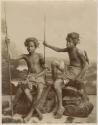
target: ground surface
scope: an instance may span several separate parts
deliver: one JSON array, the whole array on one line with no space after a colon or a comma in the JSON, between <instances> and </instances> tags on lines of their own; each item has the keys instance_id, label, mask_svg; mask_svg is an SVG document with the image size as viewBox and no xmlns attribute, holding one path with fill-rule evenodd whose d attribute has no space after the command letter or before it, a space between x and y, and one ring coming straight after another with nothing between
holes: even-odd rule
<instances>
[{"instance_id":1,"label":"ground surface","mask_svg":"<svg viewBox=\"0 0 98 125\"><path fill-rule=\"evenodd\" d=\"M96 105L96 95L90 95L89 97L90 101L90 103L91 101L94 106L94 108L91 114L86 118L76 118L76 117L71 121L74 123L96 123L96 108L97 110ZM29 122L30 123L65 123L69 121L67 119L69 118L66 116L64 116L60 119L56 119L54 118L52 113L48 113L43 115L43 120L39 121L41 120L38 120L38 118L34 117L31 118ZM6 95L7 96L3 96L2 98L3 102L5 100L9 100L10 102L10 97ZM16 116L15 114L13 118L16 119L21 119L21 116L18 114L16 114ZM7 117L11 117L9 116L4 116L3 114L3 118Z\"/></svg>"}]
</instances>

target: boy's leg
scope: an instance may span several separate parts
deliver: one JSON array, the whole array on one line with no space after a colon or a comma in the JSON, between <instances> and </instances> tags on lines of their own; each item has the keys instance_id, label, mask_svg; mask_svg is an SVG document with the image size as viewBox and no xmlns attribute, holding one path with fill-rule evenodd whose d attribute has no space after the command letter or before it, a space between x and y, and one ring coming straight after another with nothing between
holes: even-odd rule
<instances>
[{"instance_id":1,"label":"boy's leg","mask_svg":"<svg viewBox=\"0 0 98 125\"><path fill-rule=\"evenodd\" d=\"M59 62L57 61L53 61L51 65L52 73L52 79L55 81L57 78L57 67L59 66Z\"/></svg>"},{"instance_id":2,"label":"boy's leg","mask_svg":"<svg viewBox=\"0 0 98 125\"><path fill-rule=\"evenodd\" d=\"M57 70L61 71L63 74L65 66L64 61L58 62L60 61L54 60L56 61L53 61L51 65L52 71L52 77L54 81L54 88L56 93L57 99L58 104L56 104L56 109L58 109L58 111L54 111L58 113L57 114L56 118L60 118L62 115L64 111L64 108L62 104L62 94L63 80L61 79L57 79L57 74L58 76L57 71Z\"/></svg>"},{"instance_id":3,"label":"boy's leg","mask_svg":"<svg viewBox=\"0 0 98 125\"><path fill-rule=\"evenodd\" d=\"M30 89L26 88L24 91L29 101L32 103L33 99L33 97L31 93Z\"/></svg>"},{"instance_id":4,"label":"boy's leg","mask_svg":"<svg viewBox=\"0 0 98 125\"><path fill-rule=\"evenodd\" d=\"M52 75L52 79L55 81L57 78L57 72L58 70L62 72L63 73L64 72L64 68L65 66L64 61L58 62L60 61L55 60L51 63Z\"/></svg>"},{"instance_id":5,"label":"boy's leg","mask_svg":"<svg viewBox=\"0 0 98 125\"><path fill-rule=\"evenodd\" d=\"M38 105L40 102L40 101L44 87L44 84L40 84L42 83L38 84L38 89L37 87L38 90L36 102Z\"/></svg>"},{"instance_id":6,"label":"boy's leg","mask_svg":"<svg viewBox=\"0 0 98 125\"><path fill-rule=\"evenodd\" d=\"M14 109L20 97L23 92L23 89L20 87L19 87L14 98L13 103L13 107Z\"/></svg>"},{"instance_id":7,"label":"boy's leg","mask_svg":"<svg viewBox=\"0 0 98 125\"><path fill-rule=\"evenodd\" d=\"M82 81L81 85L82 83L82 90L81 88L80 92L82 96L82 100L85 102L88 102L89 100L88 96L87 95L87 94L84 83Z\"/></svg>"},{"instance_id":8,"label":"boy's leg","mask_svg":"<svg viewBox=\"0 0 98 125\"><path fill-rule=\"evenodd\" d=\"M40 120L42 120L43 117L42 114L39 109L40 102L42 98L41 99L43 91L45 86L44 85L43 83L39 83L38 86L37 90L38 89L37 97L35 103L34 103L36 111L37 111L38 115Z\"/></svg>"},{"instance_id":9,"label":"boy's leg","mask_svg":"<svg viewBox=\"0 0 98 125\"><path fill-rule=\"evenodd\" d=\"M58 109L57 114L55 118L61 118L62 114L63 116L64 108L62 102L62 94L63 80L61 79L59 79L55 81L54 84L54 88L56 92L58 103Z\"/></svg>"},{"instance_id":10,"label":"boy's leg","mask_svg":"<svg viewBox=\"0 0 98 125\"><path fill-rule=\"evenodd\" d=\"M54 115L56 115L58 108L58 102L56 94L55 97L55 106L52 112L53 112Z\"/></svg>"},{"instance_id":11,"label":"boy's leg","mask_svg":"<svg viewBox=\"0 0 98 125\"><path fill-rule=\"evenodd\" d=\"M36 109L36 110L38 114L40 119L42 119L42 115L38 108L37 107L38 103L40 103L40 101L42 94L44 86L43 84L39 83L38 86L38 92L36 102L35 100L34 105L31 106L31 109L27 116L23 119L26 121L28 121L31 117L35 109Z\"/></svg>"}]
</instances>

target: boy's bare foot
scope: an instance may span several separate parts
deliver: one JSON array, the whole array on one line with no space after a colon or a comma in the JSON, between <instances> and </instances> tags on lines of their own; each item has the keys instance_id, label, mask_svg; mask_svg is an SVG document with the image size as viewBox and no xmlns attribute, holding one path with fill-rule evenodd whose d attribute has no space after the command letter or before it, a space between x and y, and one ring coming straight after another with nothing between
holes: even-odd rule
<instances>
[{"instance_id":1,"label":"boy's bare foot","mask_svg":"<svg viewBox=\"0 0 98 125\"><path fill-rule=\"evenodd\" d=\"M65 107L60 107L62 108L58 108L60 109L58 110L56 115L55 116L56 119L60 119L61 118L63 114L65 109L63 108Z\"/></svg>"},{"instance_id":2,"label":"boy's bare foot","mask_svg":"<svg viewBox=\"0 0 98 125\"><path fill-rule=\"evenodd\" d=\"M27 115L22 116L24 124L25 123L27 123L30 119L32 117L33 111L31 112ZM37 113L39 120L42 120L43 118L43 116L39 109L36 107L35 108L35 109Z\"/></svg>"},{"instance_id":3,"label":"boy's bare foot","mask_svg":"<svg viewBox=\"0 0 98 125\"><path fill-rule=\"evenodd\" d=\"M21 116L21 122L24 123L25 123L23 116L22 118Z\"/></svg>"},{"instance_id":4,"label":"boy's bare foot","mask_svg":"<svg viewBox=\"0 0 98 125\"><path fill-rule=\"evenodd\" d=\"M57 115L56 114L58 110L58 105L56 105L53 110L53 112L52 110L53 115Z\"/></svg>"},{"instance_id":5,"label":"boy's bare foot","mask_svg":"<svg viewBox=\"0 0 98 125\"><path fill-rule=\"evenodd\" d=\"M30 117L26 116L28 117L24 117L23 119L23 123L27 123L30 119Z\"/></svg>"},{"instance_id":6,"label":"boy's bare foot","mask_svg":"<svg viewBox=\"0 0 98 125\"><path fill-rule=\"evenodd\" d=\"M26 115L23 115L22 118L23 118L23 122L26 123L29 121L32 116L34 109L31 109L33 110Z\"/></svg>"},{"instance_id":7,"label":"boy's bare foot","mask_svg":"<svg viewBox=\"0 0 98 125\"><path fill-rule=\"evenodd\" d=\"M42 114L38 108L35 108L37 112L39 120L42 120L43 119L43 115Z\"/></svg>"},{"instance_id":8,"label":"boy's bare foot","mask_svg":"<svg viewBox=\"0 0 98 125\"><path fill-rule=\"evenodd\" d=\"M66 119L66 123L73 123L74 117L68 116Z\"/></svg>"}]
</instances>

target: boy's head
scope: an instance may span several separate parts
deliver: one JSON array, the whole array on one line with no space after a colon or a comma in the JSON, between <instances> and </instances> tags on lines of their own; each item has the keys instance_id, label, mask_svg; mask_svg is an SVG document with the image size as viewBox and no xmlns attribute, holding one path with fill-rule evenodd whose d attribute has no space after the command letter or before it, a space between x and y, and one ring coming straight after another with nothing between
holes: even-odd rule
<instances>
[{"instance_id":1,"label":"boy's head","mask_svg":"<svg viewBox=\"0 0 98 125\"><path fill-rule=\"evenodd\" d=\"M39 43L37 39L33 37L29 37L31 38L27 38L24 43L24 44L27 48L28 52L31 53L35 51L35 50L39 45Z\"/></svg>"},{"instance_id":2,"label":"boy's head","mask_svg":"<svg viewBox=\"0 0 98 125\"><path fill-rule=\"evenodd\" d=\"M79 42L79 34L74 32L70 33L68 33L67 36L66 41L67 39L67 46L71 46L69 45L73 46L71 45L76 46Z\"/></svg>"}]
</instances>

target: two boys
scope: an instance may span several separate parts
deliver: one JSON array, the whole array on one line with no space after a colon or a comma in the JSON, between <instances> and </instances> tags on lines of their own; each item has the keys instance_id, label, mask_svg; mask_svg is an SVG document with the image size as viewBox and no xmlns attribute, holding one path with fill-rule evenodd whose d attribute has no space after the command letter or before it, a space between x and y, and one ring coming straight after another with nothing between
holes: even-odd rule
<instances>
[{"instance_id":1,"label":"two boys","mask_svg":"<svg viewBox=\"0 0 98 125\"><path fill-rule=\"evenodd\" d=\"M89 64L89 61L86 53L84 53L77 48L76 46L79 42L79 34L74 32L68 34L66 39L67 41L66 48L61 49L50 45L46 42L42 43L47 47L48 47L57 52L67 52L69 56L69 60L70 62L69 66L62 65L57 61L56 60L52 62L51 67L52 65L52 69L53 85L56 92L57 100L57 104L55 114L55 118L61 118L63 114L64 110L64 108L62 102L62 89L64 85L69 84L67 83L71 80L74 81L76 80L81 81L82 78L87 68L87 61ZM24 54L18 59L23 59L26 61L28 68L28 75L26 83L27 83L27 86L24 91L31 103L32 103L32 96L30 92L31 89L32 91L32 87L29 86L35 85L37 87L38 91L36 102L35 104L37 104L41 97L41 96L45 83L44 74L45 76L44 61L44 60L41 54L36 53L35 51L39 44L38 45L38 40L35 38L29 38L27 39L26 39L25 43L24 43L27 48L28 54ZM28 114L24 119L26 121L28 121L32 115L33 110L34 108L32 104L30 112ZM60 77L61 78L57 77L57 70L59 70L62 72L62 76Z\"/></svg>"}]
</instances>

